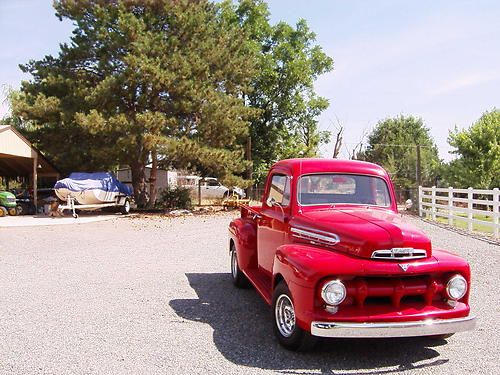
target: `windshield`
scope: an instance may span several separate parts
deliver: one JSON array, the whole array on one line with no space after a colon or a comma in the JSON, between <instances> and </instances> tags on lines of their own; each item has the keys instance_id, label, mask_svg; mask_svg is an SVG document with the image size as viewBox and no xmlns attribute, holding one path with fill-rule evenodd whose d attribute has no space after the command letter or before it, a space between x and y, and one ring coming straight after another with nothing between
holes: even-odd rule
<instances>
[{"instance_id":1,"label":"windshield","mask_svg":"<svg viewBox=\"0 0 500 375\"><path fill-rule=\"evenodd\" d=\"M301 176L298 182L298 200L301 205L315 205L356 204L388 207L391 203L389 191L386 182L382 179L374 176L342 174L316 174Z\"/></svg>"}]
</instances>

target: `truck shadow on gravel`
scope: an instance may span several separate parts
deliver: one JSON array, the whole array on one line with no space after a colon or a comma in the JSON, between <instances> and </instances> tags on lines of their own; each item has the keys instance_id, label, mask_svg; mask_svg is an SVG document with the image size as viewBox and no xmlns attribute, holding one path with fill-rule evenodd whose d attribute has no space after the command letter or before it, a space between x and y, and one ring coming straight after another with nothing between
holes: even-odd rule
<instances>
[{"instance_id":1,"label":"truck shadow on gravel","mask_svg":"<svg viewBox=\"0 0 500 375\"><path fill-rule=\"evenodd\" d=\"M186 275L191 286L198 295L199 299L179 299L170 301L171 308L183 319L210 324L214 331L213 340L217 348L224 357L235 364L296 374L305 371L309 374L340 374L344 371L351 373L358 371L364 374L387 374L402 371L442 365L448 362L448 359L439 359L440 354L431 347L447 344L445 340L439 340L422 338L396 339L322 339L312 351L305 353L296 353L285 350L279 345L272 332L271 311L254 289L243 290L235 288L232 284L229 273L191 273Z\"/></svg>"}]
</instances>

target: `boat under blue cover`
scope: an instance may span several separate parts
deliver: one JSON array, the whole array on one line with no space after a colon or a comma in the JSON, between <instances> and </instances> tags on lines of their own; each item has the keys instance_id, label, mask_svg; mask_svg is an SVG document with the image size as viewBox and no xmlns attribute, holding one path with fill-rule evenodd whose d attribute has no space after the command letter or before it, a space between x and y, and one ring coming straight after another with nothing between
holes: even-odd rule
<instances>
[{"instance_id":1,"label":"boat under blue cover","mask_svg":"<svg viewBox=\"0 0 500 375\"><path fill-rule=\"evenodd\" d=\"M60 199L65 200L69 193L75 197L80 204L89 204L101 202L107 202L114 201L118 195L122 195L131 196L133 192L132 188L119 181L112 173L106 172L96 172L92 173L78 172L74 172L67 178L57 181L54 187L56 193Z\"/></svg>"}]
</instances>

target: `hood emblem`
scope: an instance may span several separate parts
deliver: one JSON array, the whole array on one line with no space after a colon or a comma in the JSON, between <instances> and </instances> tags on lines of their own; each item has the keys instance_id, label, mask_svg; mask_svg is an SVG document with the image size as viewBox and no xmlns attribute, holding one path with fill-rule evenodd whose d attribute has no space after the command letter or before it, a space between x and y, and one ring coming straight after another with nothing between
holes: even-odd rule
<instances>
[{"instance_id":1,"label":"hood emblem","mask_svg":"<svg viewBox=\"0 0 500 375\"><path fill-rule=\"evenodd\" d=\"M410 259L417 259L426 258L427 254L426 250L422 249L406 248L394 248L390 249L377 250L373 251L371 258L379 259L392 260L401 260L399 261Z\"/></svg>"},{"instance_id":2,"label":"hood emblem","mask_svg":"<svg viewBox=\"0 0 500 375\"><path fill-rule=\"evenodd\" d=\"M409 266L409 264L398 264L401 269L405 272L408 270Z\"/></svg>"}]
</instances>

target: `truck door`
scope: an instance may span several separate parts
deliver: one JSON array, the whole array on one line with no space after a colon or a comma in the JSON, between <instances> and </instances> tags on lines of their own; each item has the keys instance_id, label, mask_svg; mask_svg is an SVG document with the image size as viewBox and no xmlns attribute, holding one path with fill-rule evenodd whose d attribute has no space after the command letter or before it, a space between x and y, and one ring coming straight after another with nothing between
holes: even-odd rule
<instances>
[{"instance_id":1,"label":"truck door","mask_svg":"<svg viewBox=\"0 0 500 375\"><path fill-rule=\"evenodd\" d=\"M272 275L273 263L276 249L285 242L285 233L287 225L286 219L290 212L290 177L284 174L276 173L271 176L271 179L264 196L262 207L261 216L258 220L257 240L258 258L259 269L267 275ZM273 205L269 204L272 199Z\"/></svg>"}]
</instances>

